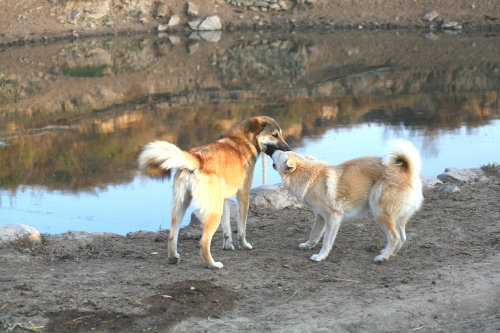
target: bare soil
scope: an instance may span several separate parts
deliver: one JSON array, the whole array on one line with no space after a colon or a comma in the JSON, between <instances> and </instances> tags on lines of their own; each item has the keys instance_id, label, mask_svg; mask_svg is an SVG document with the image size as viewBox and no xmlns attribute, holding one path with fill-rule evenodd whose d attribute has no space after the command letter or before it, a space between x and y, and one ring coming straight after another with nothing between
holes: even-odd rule
<instances>
[{"instance_id":1,"label":"bare soil","mask_svg":"<svg viewBox=\"0 0 500 333\"><path fill-rule=\"evenodd\" d=\"M199 254L199 225L180 230L180 246L181 262L170 266L166 259L166 231L129 233L126 237L111 234L67 235L44 235L42 244L32 245L20 243L0 247L0 329L15 332L37 331L42 332L238 332L243 330L253 332L497 332L500 328L500 211L498 207L500 196L500 177L493 176L486 182L460 185L460 191L452 193L441 192L439 186L425 190L425 205L410 222L408 229L408 241L397 256L382 264L373 263L373 258L384 245L383 233L370 216L345 223L341 228L330 257L320 263L309 261L309 256L318 250L300 250L297 245L307 239L313 220L313 214L307 209L287 209L280 211L252 211L248 228L248 240L254 244L254 250L221 251L222 235L218 231L212 244L213 257L226 264L223 270L212 270L205 267Z\"/></svg>"},{"instance_id":2,"label":"bare soil","mask_svg":"<svg viewBox=\"0 0 500 333\"><path fill-rule=\"evenodd\" d=\"M437 23L423 21L424 14L434 10L438 15L437 21L445 22L454 21L463 26L464 30L500 30L500 2L489 0L427 0L411 1L389 0L339 0L333 1L321 0L313 1L313 5L301 5L287 11L269 12L254 11L233 6L222 0L189 0L199 8L199 16L210 15L219 15L224 29L309 28L365 28L426 28ZM111 3L111 8L137 3L143 10L142 17L130 17L130 11L112 12L110 24L73 24L63 21L71 10L67 7L79 2L93 5L87 0L68 1L64 0L18 0L14 1L0 0L0 44L53 39L90 35L113 34L138 31L155 31L159 24L165 24L171 15L180 15L181 23L174 28L189 30L187 23L190 19L186 14L186 1L163 0L169 9L169 16L156 19L153 15L155 2L150 0L118 1ZM96 9L106 1L100 0L93 2Z\"/></svg>"}]
</instances>

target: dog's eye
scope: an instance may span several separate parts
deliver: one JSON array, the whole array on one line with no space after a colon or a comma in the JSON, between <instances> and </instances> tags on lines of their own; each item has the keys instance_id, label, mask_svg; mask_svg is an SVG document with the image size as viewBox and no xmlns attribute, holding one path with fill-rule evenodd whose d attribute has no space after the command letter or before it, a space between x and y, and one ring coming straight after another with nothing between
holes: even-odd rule
<instances>
[{"instance_id":1,"label":"dog's eye","mask_svg":"<svg viewBox=\"0 0 500 333\"><path fill-rule=\"evenodd\" d=\"M277 133L275 133L271 135L275 138L278 138L279 136L279 134Z\"/></svg>"}]
</instances>

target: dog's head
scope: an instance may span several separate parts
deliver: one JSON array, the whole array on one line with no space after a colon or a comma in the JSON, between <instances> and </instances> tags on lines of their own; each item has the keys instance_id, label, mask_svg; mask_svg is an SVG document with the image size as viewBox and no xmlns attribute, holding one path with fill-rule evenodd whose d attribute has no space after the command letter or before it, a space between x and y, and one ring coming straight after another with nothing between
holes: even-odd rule
<instances>
[{"instance_id":1,"label":"dog's head","mask_svg":"<svg viewBox=\"0 0 500 333\"><path fill-rule=\"evenodd\" d=\"M272 156L275 151L290 151L291 149L285 141L282 136L282 131L280 127L275 120L269 117L265 116L255 117L248 120L249 122L250 131L255 134L255 138L260 149L260 150L264 152L270 156Z\"/></svg>"},{"instance_id":2,"label":"dog's head","mask_svg":"<svg viewBox=\"0 0 500 333\"><path fill-rule=\"evenodd\" d=\"M298 155L292 152L275 151L272 156L273 164L273 168L278 171L281 176L292 173L296 170L298 161L299 161Z\"/></svg>"}]
</instances>

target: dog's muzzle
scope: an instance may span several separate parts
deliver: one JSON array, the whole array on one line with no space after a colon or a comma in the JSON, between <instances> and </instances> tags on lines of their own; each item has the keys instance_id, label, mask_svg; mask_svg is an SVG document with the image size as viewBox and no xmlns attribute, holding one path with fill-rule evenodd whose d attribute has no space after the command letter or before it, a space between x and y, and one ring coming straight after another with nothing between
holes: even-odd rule
<instances>
[{"instance_id":1,"label":"dog's muzzle","mask_svg":"<svg viewBox=\"0 0 500 333\"><path fill-rule=\"evenodd\" d=\"M278 142L277 144L270 144L266 145L265 152L268 155L272 158L274 152L279 151L291 151L291 148L286 143L282 142Z\"/></svg>"},{"instance_id":2,"label":"dog's muzzle","mask_svg":"<svg viewBox=\"0 0 500 333\"><path fill-rule=\"evenodd\" d=\"M281 151L279 150L275 150L273 154L272 153L271 157L273 161L273 165L272 163L273 169L277 171L277 166L276 164L279 159L280 154L281 156Z\"/></svg>"}]
</instances>

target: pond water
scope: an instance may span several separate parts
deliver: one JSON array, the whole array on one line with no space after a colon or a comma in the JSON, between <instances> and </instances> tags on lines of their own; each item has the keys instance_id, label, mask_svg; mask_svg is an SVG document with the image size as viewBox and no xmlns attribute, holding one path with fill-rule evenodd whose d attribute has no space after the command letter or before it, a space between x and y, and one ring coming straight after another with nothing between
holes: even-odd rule
<instances>
[{"instance_id":1,"label":"pond water","mask_svg":"<svg viewBox=\"0 0 500 333\"><path fill-rule=\"evenodd\" d=\"M135 171L138 147L155 139L167 140L185 149L213 141L236 121L257 115L269 115L279 122L290 145L297 151L334 163L363 155L381 155L392 138L407 138L422 152L424 176L434 177L448 167L475 167L500 161L500 36L480 33L456 35L385 31L361 32L352 31L326 34L274 33L203 34L96 38L49 44L0 49L0 224L24 223L46 233L58 233L70 230L103 231L125 234L130 231L165 229L169 227L172 183L144 179ZM266 158L266 180L269 184L281 181ZM253 187L263 184L263 162L258 160Z\"/></svg>"}]
</instances>

